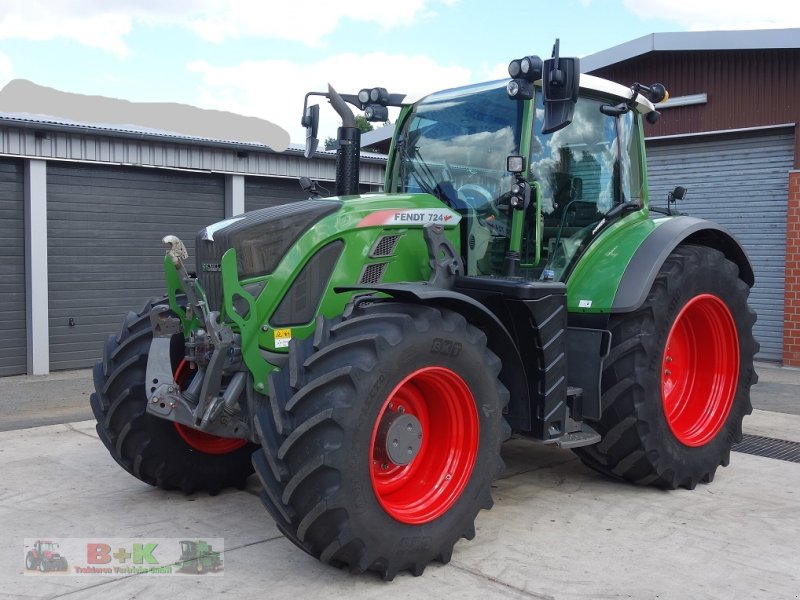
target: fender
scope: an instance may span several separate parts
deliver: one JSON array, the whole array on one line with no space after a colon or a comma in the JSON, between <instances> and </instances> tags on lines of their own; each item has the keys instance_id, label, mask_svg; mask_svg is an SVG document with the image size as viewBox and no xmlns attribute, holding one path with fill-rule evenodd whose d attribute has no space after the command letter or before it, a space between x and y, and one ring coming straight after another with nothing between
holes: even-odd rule
<instances>
[{"instance_id":1,"label":"fender","mask_svg":"<svg viewBox=\"0 0 800 600\"><path fill-rule=\"evenodd\" d=\"M503 361L499 380L508 388L511 397L505 417L511 427L516 430L529 430L531 422L529 389L525 369L514 339L500 320L480 302L466 295L447 289L431 286L425 283L388 283L371 285L367 287L336 287L335 292L356 291L373 291L383 293L395 300L445 308L461 314L472 324L480 328L486 334L488 347Z\"/></svg>"},{"instance_id":2,"label":"fender","mask_svg":"<svg viewBox=\"0 0 800 600\"><path fill-rule=\"evenodd\" d=\"M684 216L673 216L650 219L644 210L625 217L607 227L587 248L570 274L567 282L570 325L605 328L602 324L575 323L575 318L583 319L595 315L635 311L643 304L658 272L669 254L681 243L703 245L717 249L738 266L740 278L751 287L754 282L753 269L745 251L734 237L723 227L699 218Z\"/></svg>"},{"instance_id":3,"label":"fender","mask_svg":"<svg viewBox=\"0 0 800 600\"><path fill-rule=\"evenodd\" d=\"M620 281L611 309L612 313L633 312L642 306L662 265L670 253L679 245L685 243L705 246L717 249L738 266L740 278L752 288L755 278L751 263L744 249L731 233L721 226L703 219L685 216L679 216L668 220L652 232L641 244L631 258Z\"/></svg>"}]
</instances>

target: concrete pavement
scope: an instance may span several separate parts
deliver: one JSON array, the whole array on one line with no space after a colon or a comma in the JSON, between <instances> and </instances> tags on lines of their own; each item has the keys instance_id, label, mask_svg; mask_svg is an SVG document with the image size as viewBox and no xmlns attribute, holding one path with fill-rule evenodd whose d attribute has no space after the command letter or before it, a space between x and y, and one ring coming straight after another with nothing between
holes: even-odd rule
<instances>
[{"instance_id":1,"label":"concrete pavement","mask_svg":"<svg viewBox=\"0 0 800 600\"><path fill-rule=\"evenodd\" d=\"M494 485L495 507L478 515L476 540L458 542L450 565L431 565L421 578L401 573L393 583L384 583L375 575L352 576L312 560L280 535L257 498L255 481L247 491L227 491L215 497L164 492L143 484L119 468L96 437L92 421L0 432L0 521L6 543L0 546L0 595L4 598L155 598L182 597L276 598L285 597L376 598L521 598L525 599L670 598L768 599L797 598L800 593L800 561L797 557L800 534L800 464L734 453L730 468L720 469L714 482L691 491L663 491L613 482L583 467L570 452L515 439L504 447L508 473ZM225 538L225 571L223 577L125 577L23 576L23 538L128 537ZM800 416L758 410L744 422L746 433L781 435L800 442Z\"/></svg>"}]
</instances>

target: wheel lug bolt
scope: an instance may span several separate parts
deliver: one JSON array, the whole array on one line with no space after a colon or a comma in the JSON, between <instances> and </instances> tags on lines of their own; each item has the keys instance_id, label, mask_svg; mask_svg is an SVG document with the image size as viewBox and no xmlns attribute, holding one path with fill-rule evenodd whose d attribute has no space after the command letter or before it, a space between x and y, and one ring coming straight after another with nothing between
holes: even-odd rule
<instances>
[{"instance_id":1,"label":"wheel lug bolt","mask_svg":"<svg viewBox=\"0 0 800 600\"><path fill-rule=\"evenodd\" d=\"M669 363L671 363L673 359L672 358L671 356L667 356L666 358L666 362Z\"/></svg>"},{"instance_id":2,"label":"wheel lug bolt","mask_svg":"<svg viewBox=\"0 0 800 600\"><path fill-rule=\"evenodd\" d=\"M387 463L383 463L381 466L382 471L383 470L387 470L388 469L388 465Z\"/></svg>"},{"instance_id":3,"label":"wheel lug bolt","mask_svg":"<svg viewBox=\"0 0 800 600\"><path fill-rule=\"evenodd\" d=\"M665 370L664 374L667 376L671 375L671 371L668 369L666 370Z\"/></svg>"},{"instance_id":4,"label":"wheel lug bolt","mask_svg":"<svg viewBox=\"0 0 800 600\"><path fill-rule=\"evenodd\" d=\"M445 475L445 480L449 481L453 477L449 473Z\"/></svg>"},{"instance_id":5,"label":"wheel lug bolt","mask_svg":"<svg viewBox=\"0 0 800 600\"><path fill-rule=\"evenodd\" d=\"M405 408L403 406L399 406L398 408L398 412L402 414L403 413L405 412Z\"/></svg>"}]
</instances>

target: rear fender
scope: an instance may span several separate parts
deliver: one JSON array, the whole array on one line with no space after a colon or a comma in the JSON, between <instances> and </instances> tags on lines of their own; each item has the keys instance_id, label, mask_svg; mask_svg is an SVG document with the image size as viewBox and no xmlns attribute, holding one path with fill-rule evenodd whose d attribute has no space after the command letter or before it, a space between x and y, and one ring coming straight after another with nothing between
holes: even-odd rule
<instances>
[{"instance_id":1,"label":"rear fender","mask_svg":"<svg viewBox=\"0 0 800 600\"><path fill-rule=\"evenodd\" d=\"M754 284L754 272L746 252L736 239L725 228L706 220L685 216L680 216L668 220L652 232L637 249L630 261L621 279L610 312L621 313L634 311L642 306L662 265L672 251L680 244L693 244L714 248L720 251L739 268L739 277L751 288Z\"/></svg>"},{"instance_id":2,"label":"rear fender","mask_svg":"<svg viewBox=\"0 0 800 600\"><path fill-rule=\"evenodd\" d=\"M638 213L624 219L610 227L591 244L572 271L567 282L568 306L571 315L598 313L622 313L635 311L643 304L658 272L669 254L680 244L696 244L718 249L739 268L739 277L751 287L755 281L752 266L742 246L725 228L706 220L685 216L677 216L649 219Z\"/></svg>"}]
</instances>

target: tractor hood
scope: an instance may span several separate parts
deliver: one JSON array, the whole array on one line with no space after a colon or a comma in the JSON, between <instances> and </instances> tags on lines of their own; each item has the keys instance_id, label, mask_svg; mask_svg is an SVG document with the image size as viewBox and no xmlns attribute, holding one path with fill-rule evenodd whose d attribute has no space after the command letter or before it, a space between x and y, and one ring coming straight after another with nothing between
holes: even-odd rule
<instances>
[{"instance_id":1,"label":"tractor hood","mask_svg":"<svg viewBox=\"0 0 800 600\"><path fill-rule=\"evenodd\" d=\"M315 227L321 236L328 238L346 230L376 227L381 228L421 228L428 224L439 224L449 229L458 226L462 216L445 205L435 197L428 194L370 194L361 196L348 196L308 200L256 210L210 225L199 232L196 239L197 275L210 307L219 307L222 298L221 261L223 254L230 248L236 249L238 276L243 279L270 274L299 239Z\"/></svg>"}]
</instances>

